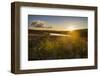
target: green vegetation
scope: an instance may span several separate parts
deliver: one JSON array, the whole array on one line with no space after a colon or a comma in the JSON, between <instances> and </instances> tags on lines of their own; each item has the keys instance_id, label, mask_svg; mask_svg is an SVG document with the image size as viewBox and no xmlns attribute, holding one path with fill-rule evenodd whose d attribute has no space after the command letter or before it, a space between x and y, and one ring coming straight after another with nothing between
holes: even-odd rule
<instances>
[{"instance_id":1,"label":"green vegetation","mask_svg":"<svg viewBox=\"0 0 100 76\"><path fill-rule=\"evenodd\" d=\"M44 35L41 36L34 36L30 39L28 41L28 59L31 60L43 60L58 59L69 59L82 58L86 58L88 57L87 52L88 47L87 40L88 42L87 37L87 30L76 30L78 31L69 32L69 34L67 30L67 35L71 35L69 37L67 36L52 36L48 33L50 32L42 33L42 32L40 33Z\"/></svg>"}]
</instances>

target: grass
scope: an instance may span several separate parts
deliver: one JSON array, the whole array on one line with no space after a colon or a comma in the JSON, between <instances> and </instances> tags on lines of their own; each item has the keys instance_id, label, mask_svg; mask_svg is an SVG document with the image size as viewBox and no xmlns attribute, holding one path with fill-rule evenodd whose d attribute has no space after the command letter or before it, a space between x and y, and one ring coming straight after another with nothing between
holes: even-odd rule
<instances>
[{"instance_id":1,"label":"grass","mask_svg":"<svg viewBox=\"0 0 100 76\"><path fill-rule=\"evenodd\" d=\"M70 59L83 58L87 58L88 56L88 52L87 48L88 50L87 35L87 30L76 30L78 31L68 32L68 30L66 34L71 36L67 37L69 36L51 36L49 33L49 32L42 33L42 31L40 35L39 33L38 36L30 36L28 42L28 60L44 60L59 59Z\"/></svg>"}]
</instances>

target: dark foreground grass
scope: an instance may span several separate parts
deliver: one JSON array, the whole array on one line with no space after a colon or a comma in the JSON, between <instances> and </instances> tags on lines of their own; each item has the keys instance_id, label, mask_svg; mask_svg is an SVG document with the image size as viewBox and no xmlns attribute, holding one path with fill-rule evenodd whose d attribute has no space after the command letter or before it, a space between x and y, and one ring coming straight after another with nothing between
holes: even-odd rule
<instances>
[{"instance_id":1,"label":"dark foreground grass","mask_svg":"<svg viewBox=\"0 0 100 76\"><path fill-rule=\"evenodd\" d=\"M47 32L43 34L41 32L42 36L41 37L39 33L39 36L34 36L30 39L28 41L28 60L44 60L59 59L70 59L83 58L87 58L88 56L88 52L87 48L88 50L87 36L83 34L86 34L87 32L84 33L84 32L80 34L80 31L73 31L75 32L70 32L69 35L70 36L52 36ZM66 34L68 35L68 33Z\"/></svg>"}]
</instances>

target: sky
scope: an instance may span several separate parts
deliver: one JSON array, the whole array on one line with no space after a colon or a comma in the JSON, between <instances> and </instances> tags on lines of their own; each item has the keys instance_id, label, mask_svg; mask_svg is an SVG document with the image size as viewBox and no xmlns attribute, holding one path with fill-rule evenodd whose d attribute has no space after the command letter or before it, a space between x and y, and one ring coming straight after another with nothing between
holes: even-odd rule
<instances>
[{"instance_id":1,"label":"sky","mask_svg":"<svg viewBox=\"0 0 100 76\"><path fill-rule=\"evenodd\" d=\"M44 29L53 30L62 30L77 29L87 29L88 27L88 18L86 17L78 17L64 16L52 16L48 15L50 16L44 15L28 15L28 27L34 29L46 30Z\"/></svg>"}]
</instances>

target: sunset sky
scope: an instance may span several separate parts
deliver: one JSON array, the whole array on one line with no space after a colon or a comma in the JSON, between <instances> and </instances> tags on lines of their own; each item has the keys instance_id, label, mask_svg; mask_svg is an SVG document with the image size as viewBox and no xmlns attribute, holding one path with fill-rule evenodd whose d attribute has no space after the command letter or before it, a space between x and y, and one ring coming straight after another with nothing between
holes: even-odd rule
<instances>
[{"instance_id":1,"label":"sunset sky","mask_svg":"<svg viewBox=\"0 0 100 76\"><path fill-rule=\"evenodd\" d=\"M88 27L88 18L86 17L77 17L63 16L53 16L39 15L28 15L28 27L32 29L43 30L47 29L48 30L66 30L75 29L73 30L78 29L87 29ZM38 27L37 28L38 25L42 25ZM32 23L33 21L33 25Z\"/></svg>"}]
</instances>

